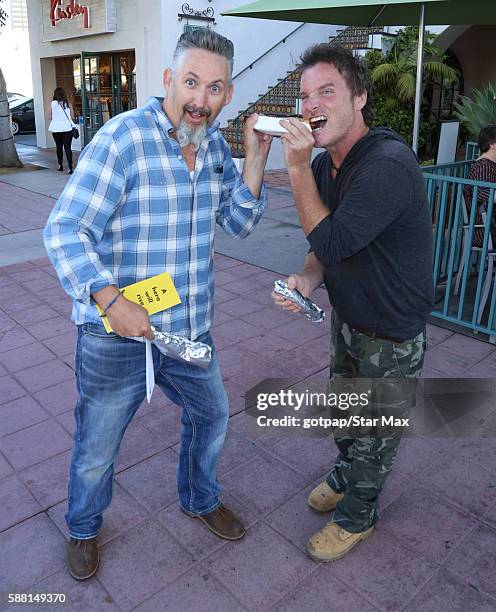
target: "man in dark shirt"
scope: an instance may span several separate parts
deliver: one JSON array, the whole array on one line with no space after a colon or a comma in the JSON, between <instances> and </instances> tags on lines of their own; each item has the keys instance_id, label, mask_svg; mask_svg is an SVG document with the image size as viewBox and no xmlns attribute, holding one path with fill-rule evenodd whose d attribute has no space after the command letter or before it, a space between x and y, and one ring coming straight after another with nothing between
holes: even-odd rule
<instances>
[{"instance_id":1,"label":"man in dark shirt","mask_svg":"<svg viewBox=\"0 0 496 612\"><path fill-rule=\"evenodd\" d=\"M426 322L433 300L431 223L423 180L414 152L393 132L385 128L372 129L370 80L364 63L345 49L321 43L309 49L302 56L301 98L304 118L310 121L312 133L296 119L280 122L288 131L282 138L289 175L300 221L311 247L302 273L289 276L288 285L308 297L324 281L333 307L331 338L331 379L346 378L416 379L420 376L426 344ZM361 540L369 536L377 519L378 496L390 471L398 449L402 428L397 428L389 435L380 437L371 433L335 432L335 440L340 452L329 477L311 492L308 503L315 510L334 513L330 522L309 540L307 550L315 560L328 561L341 558ZM411 393L391 407L395 417L407 417L413 401ZM273 293L275 304L292 312L299 308ZM325 148L324 152L310 162L313 147Z\"/></svg>"}]
</instances>

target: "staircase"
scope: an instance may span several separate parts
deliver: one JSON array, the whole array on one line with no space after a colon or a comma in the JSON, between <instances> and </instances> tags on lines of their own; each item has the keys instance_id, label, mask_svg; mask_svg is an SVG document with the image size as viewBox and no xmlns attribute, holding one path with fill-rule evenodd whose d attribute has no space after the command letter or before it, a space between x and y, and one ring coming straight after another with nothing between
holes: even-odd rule
<instances>
[{"instance_id":1,"label":"staircase","mask_svg":"<svg viewBox=\"0 0 496 612\"><path fill-rule=\"evenodd\" d=\"M296 115L297 101L299 97L301 73L298 66L293 71L289 72L256 101L238 114L234 119L228 120L228 126L220 129L231 148L233 158L244 158L243 130L245 117L253 113L284 117ZM351 26L342 30L334 37L329 39L330 44L338 44L344 47L354 50L369 48L369 36L375 34L383 34L382 30L376 28Z\"/></svg>"}]
</instances>

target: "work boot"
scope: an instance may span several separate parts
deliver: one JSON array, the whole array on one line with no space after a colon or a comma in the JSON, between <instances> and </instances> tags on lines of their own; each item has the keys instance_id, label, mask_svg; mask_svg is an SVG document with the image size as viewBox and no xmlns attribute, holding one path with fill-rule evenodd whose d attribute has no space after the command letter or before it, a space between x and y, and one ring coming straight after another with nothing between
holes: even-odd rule
<instances>
[{"instance_id":1,"label":"work boot","mask_svg":"<svg viewBox=\"0 0 496 612\"><path fill-rule=\"evenodd\" d=\"M374 528L373 526L362 532L356 533L350 533L332 521L327 523L325 527L313 535L307 543L307 552L313 560L326 562L336 560L341 558L347 554L359 541L364 540L370 536Z\"/></svg>"},{"instance_id":2,"label":"work boot","mask_svg":"<svg viewBox=\"0 0 496 612\"><path fill-rule=\"evenodd\" d=\"M99 553L96 541L96 538L86 539L79 539L71 538L67 546L67 563L69 572L72 577L77 580L85 580L93 576L97 571L99 563Z\"/></svg>"},{"instance_id":3,"label":"work boot","mask_svg":"<svg viewBox=\"0 0 496 612\"><path fill-rule=\"evenodd\" d=\"M241 538L245 535L246 530L243 524L232 511L228 509L221 503L220 506L211 512L205 515L198 515L190 512L182 508L180 508L183 513L192 518L199 519L204 523L209 530L219 537L228 540L237 540Z\"/></svg>"},{"instance_id":4,"label":"work boot","mask_svg":"<svg viewBox=\"0 0 496 612\"><path fill-rule=\"evenodd\" d=\"M326 512L334 510L339 501L344 497L344 493L339 493L333 490L326 481L322 481L318 486L313 489L308 498L307 503L313 509L320 512Z\"/></svg>"}]
</instances>

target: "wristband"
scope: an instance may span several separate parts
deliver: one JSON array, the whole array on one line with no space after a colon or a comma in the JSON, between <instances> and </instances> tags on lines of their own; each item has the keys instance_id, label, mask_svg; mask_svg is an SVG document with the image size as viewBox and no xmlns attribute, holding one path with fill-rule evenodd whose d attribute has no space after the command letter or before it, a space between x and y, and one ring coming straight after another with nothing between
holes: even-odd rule
<instances>
[{"instance_id":1,"label":"wristband","mask_svg":"<svg viewBox=\"0 0 496 612\"><path fill-rule=\"evenodd\" d=\"M107 312L114 304L121 295L121 294L120 290L110 301L106 306L103 311L101 315L101 317L105 317L107 316Z\"/></svg>"}]
</instances>

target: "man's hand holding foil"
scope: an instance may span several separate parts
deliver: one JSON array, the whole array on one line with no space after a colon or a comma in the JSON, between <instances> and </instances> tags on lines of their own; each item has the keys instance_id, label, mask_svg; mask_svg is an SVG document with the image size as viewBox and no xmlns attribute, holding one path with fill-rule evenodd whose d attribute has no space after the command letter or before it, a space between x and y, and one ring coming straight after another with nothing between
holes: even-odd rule
<instances>
[{"instance_id":1,"label":"man's hand holding foil","mask_svg":"<svg viewBox=\"0 0 496 612\"><path fill-rule=\"evenodd\" d=\"M319 287L323 281L323 267L311 251L307 256L305 262L304 271L300 274L293 274L288 277L287 282L289 289L296 289L305 297L309 298L313 291ZM271 296L274 301L275 306L283 309L289 312L301 312L301 307L273 291L272 290Z\"/></svg>"}]
</instances>

